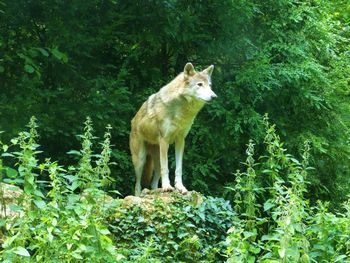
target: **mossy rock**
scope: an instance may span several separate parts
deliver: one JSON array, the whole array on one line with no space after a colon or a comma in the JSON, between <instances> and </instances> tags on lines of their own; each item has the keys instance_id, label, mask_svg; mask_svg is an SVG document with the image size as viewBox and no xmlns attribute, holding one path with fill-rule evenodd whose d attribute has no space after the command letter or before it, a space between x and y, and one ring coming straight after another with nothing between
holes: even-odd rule
<instances>
[{"instance_id":1,"label":"mossy rock","mask_svg":"<svg viewBox=\"0 0 350 263\"><path fill-rule=\"evenodd\" d=\"M190 203L194 205L198 205L203 202L203 196L199 193L195 191L191 191L184 195L183 195L176 191L172 191L166 192L162 191L162 189L158 189L152 190L144 189L141 193L140 197L134 196L128 196L123 199L122 204L125 207L137 205L143 207L144 209L148 209L153 210L155 202L162 202L165 204L171 204L179 201L180 200Z\"/></svg>"},{"instance_id":2,"label":"mossy rock","mask_svg":"<svg viewBox=\"0 0 350 263\"><path fill-rule=\"evenodd\" d=\"M224 262L225 240L227 231L232 225L235 219L235 215L228 201L221 198L206 197L197 192L193 191L183 195L175 191L171 192L163 192L160 190L144 190L140 197L131 196L127 196L110 216L109 220L110 230L114 238L114 244L122 251L125 258L125 262Z\"/></svg>"}]
</instances>

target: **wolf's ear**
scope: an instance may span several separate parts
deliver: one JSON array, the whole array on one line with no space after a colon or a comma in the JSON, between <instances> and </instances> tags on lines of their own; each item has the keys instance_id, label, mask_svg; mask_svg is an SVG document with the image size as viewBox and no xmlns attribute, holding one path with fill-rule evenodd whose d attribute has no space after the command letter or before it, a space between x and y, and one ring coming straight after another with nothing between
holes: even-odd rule
<instances>
[{"instance_id":1,"label":"wolf's ear","mask_svg":"<svg viewBox=\"0 0 350 263\"><path fill-rule=\"evenodd\" d=\"M195 74L195 70L192 64L192 62L191 64L190 62L186 64L184 68L184 74L189 76L193 76Z\"/></svg>"},{"instance_id":2,"label":"wolf's ear","mask_svg":"<svg viewBox=\"0 0 350 263\"><path fill-rule=\"evenodd\" d=\"M206 74L210 77L212 74L214 67L214 65L212 65L210 66L204 70L203 69L202 73Z\"/></svg>"}]
</instances>

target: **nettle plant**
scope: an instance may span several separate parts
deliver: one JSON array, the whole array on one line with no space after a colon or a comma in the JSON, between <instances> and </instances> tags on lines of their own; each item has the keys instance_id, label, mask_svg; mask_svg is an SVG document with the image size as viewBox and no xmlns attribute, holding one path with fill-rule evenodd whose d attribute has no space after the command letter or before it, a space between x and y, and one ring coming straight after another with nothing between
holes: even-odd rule
<instances>
[{"instance_id":1,"label":"nettle plant","mask_svg":"<svg viewBox=\"0 0 350 263\"><path fill-rule=\"evenodd\" d=\"M82 150L73 152L80 157L78 165L67 169L48 159L41 163L38 158L40 146L37 142L38 137L36 120L33 116L28 125L29 131L21 132L15 139L11 140L11 145L7 146L2 156L15 159L18 173L11 169L11 177L4 181L22 186L24 190L18 205L9 207L20 213L20 216L2 220L3 230L6 236L0 256L2 262L114 262L119 256L114 245L105 220L110 207L115 205L113 201L107 202L108 198L102 190L111 180L109 167L110 163L110 127L108 126L101 146L102 150L100 154L93 154L92 148L93 142L91 118L86 119L84 134L80 136L82 143ZM49 178L49 181L38 181L39 176L43 178ZM16 151L9 151L12 147Z\"/></svg>"},{"instance_id":2,"label":"nettle plant","mask_svg":"<svg viewBox=\"0 0 350 263\"><path fill-rule=\"evenodd\" d=\"M3 262L202 262L342 262L350 262L350 202L345 202L342 209L336 213L329 211L327 203L318 202L316 206L311 207L305 196L309 166L310 144L305 142L300 161L288 153L266 115L265 120L266 137L265 135L266 154L257 159L254 155L255 147L253 140L248 142L246 153L245 170L236 172L236 180L227 189L231 198L231 203L220 198L205 197L202 201L194 204L182 197L176 197L175 203L167 204L160 200L155 200L150 211L139 206L124 207L107 195L106 189L112 180L110 168L111 163L111 134L109 125L100 146L101 150L98 154L94 153L94 143L96 139L93 134L92 121L87 117L83 134L78 136L82 145L80 150L70 151L78 160L77 165L66 168L49 159L40 162L40 148L35 117L30 120L27 130L19 133L8 145L0 142L0 174L3 182L19 186L23 189L16 203L8 206L17 216L1 218L0 224L3 243L0 258ZM4 206L4 189L1 183L0 192ZM15 163L16 169L10 168L11 163Z\"/></svg>"},{"instance_id":3,"label":"nettle plant","mask_svg":"<svg viewBox=\"0 0 350 263\"><path fill-rule=\"evenodd\" d=\"M306 141L300 161L288 154L275 130L275 126L270 124L267 116L264 117L266 132L265 141L267 154L259 158L262 163L256 163L253 158L254 144L250 141L247 149L246 172L236 172L236 183L228 188L234 198L234 208L238 213L239 219L228 232L227 243L227 250L228 262L343 262L350 259L350 216L349 202L344 203L344 212L335 214L329 212L326 204L319 202L316 207L310 207L303 194L307 191L307 173L310 169L309 162L310 143Z\"/></svg>"}]
</instances>

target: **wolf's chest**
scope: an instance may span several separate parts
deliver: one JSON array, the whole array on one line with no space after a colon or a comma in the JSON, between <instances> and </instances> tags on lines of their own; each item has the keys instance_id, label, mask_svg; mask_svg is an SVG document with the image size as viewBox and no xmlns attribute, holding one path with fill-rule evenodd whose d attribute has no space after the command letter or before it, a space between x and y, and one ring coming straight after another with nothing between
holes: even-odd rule
<instances>
[{"instance_id":1,"label":"wolf's chest","mask_svg":"<svg viewBox=\"0 0 350 263\"><path fill-rule=\"evenodd\" d=\"M176 111L178 112L173 112L167 116L167 117L162 120L162 131L164 137L168 138L169 142L172 143L176 138L177 137L185 137L188 133L193 123L196 114L191 114L181 111Z\"/></svg>"}]
</instances>

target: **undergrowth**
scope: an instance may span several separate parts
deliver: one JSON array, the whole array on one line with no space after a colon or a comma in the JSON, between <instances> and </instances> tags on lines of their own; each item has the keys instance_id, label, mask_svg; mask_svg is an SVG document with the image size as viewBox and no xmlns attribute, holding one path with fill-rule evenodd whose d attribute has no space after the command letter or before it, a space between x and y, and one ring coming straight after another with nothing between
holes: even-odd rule
<instances>
[{"instance_id":1,"label":"undergrowth","mask_svg":"<svg viewBox=\"0 0 350 263\"><path fill-rule=\"evenodd\" d=\"M35 118L32 118L28 126L29 131L20 133L18 137L12 140L4 155L16 159L17 172L13 173L5 182L12 183L22 186L24 190L19 205L12 207L20 216L2 220L2 225L6 236L0 256L3 262L75 262L79 261L100 262L113 262L119 256L112 239L105 219L115 204L107 201L108 197L102 189L111 180L109 167L110 161L110 130L108 126L104 138L100 154L92 155L92 126L89 117L85 123L85 133L79 136L82 142L82 150L72 152L81 158L77 165L66 169L48 158L42 164L38 158L37 127ZM51 179L43 182L38 180L39 176ZM11 148L15 149L12 153Z\"/></svg>"},{"instance_id":2,"label":"undergrowth","mask_svg":"<svg viewBox=\"0 0 350 263\"><path fill-rule=\"evenodd\" d=\"M246 172L241 173L239 170L236 174L236 182L227 188L233 197L234 208L238 214L239 220L228 232L227 241L227 252L228 262L262 262L266 263L279 262L350 262L350 231L349 202L344 203L344 210L335 214L328 211L327 205L319 201L316 206L311 206L304 195L307 190L307 174L310 169L308 161L310 154L310 143L306 140L300 162L288 153L275 130L275 126L270 124L267 116L265 116L265 124L266 134L264 142L266 146L266 155L258 158L259 163L254 160L254 144L251 140L247 148Z\"/></svg>"},{"instance_id":3,"label":"undergrowth","mask_svg":"<svg viewBox=\"0 0 350 263\"><path fill-rule=\"evenodd\" d=\"M255 142L249 141L246 152L247 157L243 164L245 170L236 172L233 181L225 189L225 198L201 197L201 202L193 202L174 193L174 202L168 203L156 198L150 210L138 205L124 206L120 200L110 197L118 195L118 190L106 191L113 178L109 165L115 164L111 161L111 127L107 126L105 134L96 152L95 141L91 120L87 117L83 134L78 136L82 149L68 152L77 159L76 165L65 167L50 159L40 160L41 149L38 140L37 124L34 116L30 121L26 131L21 132L7 144L0 142L2 157L0 164L2 207L6 206L3 183L18 186L23 190L15 203L8 205L13 215L0 218L2 247L0 254L1 262L232 262L350 262L350 202L345 202L342 210L335 213L328 210L328 203L319 202L312 206L305 197L308 187L308 178L310 150L312 146L306 141L299 160L288 153L266 115L265 120L265 156L255 157Z\"/></svg>"},{"instance_id":4,"label":"undergrowth","mask_svg":"<svg viewBox=\"0 0 350 263\"><path fill-rule=\"evenodd\" d=\"M119 208L110 221L111 225L111 231L115 237L115 241L120 247L127 262L224 262L225 242L226 232L232 225L235 215L228 201L221 198L206 197L197 204L187 199L175 194L176 201L170 204L164 202L160 199L156 199L153 210L136 206L125 208Z\"/></svg>"}]
</instances>

